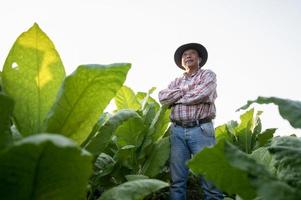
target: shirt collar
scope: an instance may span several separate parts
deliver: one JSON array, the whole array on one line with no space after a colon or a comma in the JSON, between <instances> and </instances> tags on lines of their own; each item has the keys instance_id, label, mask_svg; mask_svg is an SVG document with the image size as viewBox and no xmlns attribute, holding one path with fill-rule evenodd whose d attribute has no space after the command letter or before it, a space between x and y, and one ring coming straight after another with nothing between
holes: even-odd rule
<instances>
[{"instance_id":1,"label":"shirt collar","mask_svg":"<svg viewBox=\"0 0 301 200\"><path fill-rule=\"evenodd\" d=\"M192 78L193 77L201 71L201 68L197 68L199 69L194 73L192 75L188 75L188 73L186 72L183 73L184 77L187 78Z\"/></svg>"}]
</instances>

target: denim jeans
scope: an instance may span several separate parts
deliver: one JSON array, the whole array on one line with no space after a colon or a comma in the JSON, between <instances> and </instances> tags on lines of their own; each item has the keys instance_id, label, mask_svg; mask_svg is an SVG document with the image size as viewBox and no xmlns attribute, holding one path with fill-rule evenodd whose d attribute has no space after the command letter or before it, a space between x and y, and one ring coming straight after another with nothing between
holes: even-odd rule
<instances>
[{"instance_id":1,"label":"denim jeans","mask_svg":"<svg viewBox=\"0 0 301 200\"><path fill-rule=\"evenodd\" d=\"M173 124L171 128L171 146L170 165L171 179L170 196L170 200L186 200L186 187L189 170L186 163L191 157L193 155L200 151L207 146L211 146L215 144L214 128L212 122L208 122L195 127L189 128L184 128L180 126ZM202 177L200 177L200 184L204 192L204 200L219 200L223 199L223 195L221 191L220 191L209 182Z\"/></svg>"}]
</instances>

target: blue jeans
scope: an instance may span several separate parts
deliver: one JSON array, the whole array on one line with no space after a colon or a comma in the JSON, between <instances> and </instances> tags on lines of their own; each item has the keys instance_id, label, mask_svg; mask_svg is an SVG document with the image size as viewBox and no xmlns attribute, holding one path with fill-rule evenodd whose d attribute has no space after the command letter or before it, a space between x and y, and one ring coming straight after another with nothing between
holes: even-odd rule
<instances>
[{"instance_id":1,"label":"blue jeans","mask_svg":"<svg viewBox=\"0 0 301 200\"><path fill-rule=\"evenodd\" d=\"M212 122L208 122L195 127L189 128L184 128L180 126L173 124L171 128L171 146L170 165L171 179L170 196L170 200L186 200L186 187L189 170L186 163L191 157L193 155L200 151L207 146L213 146L215 143L214 128ZM207 181L202 177L200 177L200 184L204 192L204 200L220 200L224 198L222 192L215 187L211 183Z\"/></svg>"}]
</instances>

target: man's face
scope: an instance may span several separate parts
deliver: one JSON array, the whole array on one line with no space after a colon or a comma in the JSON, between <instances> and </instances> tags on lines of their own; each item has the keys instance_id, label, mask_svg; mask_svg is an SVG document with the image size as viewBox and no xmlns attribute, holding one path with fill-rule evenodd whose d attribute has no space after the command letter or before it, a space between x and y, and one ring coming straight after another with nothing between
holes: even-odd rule
<instances>
[{"instance_id":1,"label":"man's face","mask_svg":"<svg viewBox=\"0 0 301 200\"><path fill-rule=\"evenodd\" d=\"M193 49L189 49L185 51L184 51L182 55L182 65L185 69L189 68L193 68L197 67L198 69L199 63L201 60L201 58L199 56L197 51Z\"/></svg>"}]
</instances>

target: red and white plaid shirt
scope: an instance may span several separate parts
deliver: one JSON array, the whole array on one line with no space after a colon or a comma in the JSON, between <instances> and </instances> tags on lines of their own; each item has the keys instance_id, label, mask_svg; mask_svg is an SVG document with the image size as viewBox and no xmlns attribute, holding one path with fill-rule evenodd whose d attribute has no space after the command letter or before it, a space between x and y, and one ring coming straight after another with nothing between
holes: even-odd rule
<instances>
[{"instance_id":1,"label":"red and white plaid shirt","mask_svg":"<svg viewBox=\"0 0 301 200\"><path fill-rule=\"evenodd\" d=\"M159 100L163 105L167 105L171 106L171 112L170 119L173 121L180 121L185 122L192 121L209 117L213 119L215 116L216 110L214 102L217 97L216 88L217 87L216 80L216 76L214 72L210 70L199 69L196 73L190 76L186 72L182 76L172 81L167 88L159 92Z\"/></svg>"}]
</instances>

